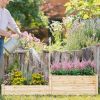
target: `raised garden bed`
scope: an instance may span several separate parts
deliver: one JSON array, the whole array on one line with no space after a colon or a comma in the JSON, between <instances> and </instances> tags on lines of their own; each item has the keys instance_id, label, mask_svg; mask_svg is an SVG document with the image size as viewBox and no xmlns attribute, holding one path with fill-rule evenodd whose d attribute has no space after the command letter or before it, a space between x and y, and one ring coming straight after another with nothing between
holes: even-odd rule
<instances>
[{"instance_id":1,"label":"raised garden bed","mask_svg":"<svg viewBox=\"0 0 100 100\"><path fill-rule=\"evenodd\" d=\"M53 75L49 74L49 81L48 85L6 85L2 84L1 89L2 87L1 92L2 90L2 95L49 95L47 94L54 95L94 95L98 94L98 77L99 73L97 76L97 74L93 72L91 75L91 72L92 70L89 69L90 75L77 75L79 74L75 75L54 75L54 72ZM71 58L73 62L75 58L79 59L81 58L81 61L83 58L87 60L86 61L90 59L93 60L94 57L92 57L93 55L93 53L91 57L91 53L90 51L86 52L87 48L86 50L84 50L83 49L83 53L75 52L75 53L72 52L71 56L69 53L63 52L64 53L57 52L53 52L51 55L51 60L50 64L53 64L57 63L59 65L58 63L60 62L64 63L62 62L67 62L71 61ZM50 58L46 56L47 54L44 56L46 57L42 56L46 59L43 60L47 66L49 64L47 63L49 59L46 58ZM99 65L99 63L96 63L96 67L93 69L99 71L97 68L97 65ZM96 60L98 56L95 56L94 62ZM96 51L94 55L97 55ZM87 57L83 55L83 54L87 55ZM81 54L82 54L82 55L78 55ZM88 54L90 55L89 57ZM25 68L24 66L23 68ZM76 69L75 71L77 71ZM48 54L49 56L49 53ZM30 67L31 69L31 66ZM85 51L85 53L84 52Z\"/></svg>"},{"instance_id":2,"label":"raised garden bed","mask_svg":"<svg viewBox=\"0 0 100 100\"><path fill-rule=\"evenodd\" d=\"M2 87L2 95L49 95L47 94L56 95L97 95L98 93L98 75L90 76L76 76L60 75L50 75L50 80L48 85L4 85L4 84L0 87Z\"/></svg>"},{"instance_id":3,"label":"raised garden bed","mask_svg":"<svg viewBox=\"0 0 100 100\"><path fill-rule=\"evenodd\" d=\"M91 76L75 76L61 75L52 75L51 78L51 90L53 95L94 95L98 94L98 77L97 75Z\"/></svg>"}]
</instances>

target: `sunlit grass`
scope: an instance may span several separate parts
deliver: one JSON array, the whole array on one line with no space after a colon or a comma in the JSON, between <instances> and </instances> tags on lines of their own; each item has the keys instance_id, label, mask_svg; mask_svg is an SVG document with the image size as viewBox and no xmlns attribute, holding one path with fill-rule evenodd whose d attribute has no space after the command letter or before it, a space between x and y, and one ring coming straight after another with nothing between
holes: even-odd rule
<instances>
[{"instance_id":1,"label":"sunlit grass","mask_svg":"<svg viewBox=\"0 0 100 100\"><path fill-rule=\"evenodd\" d=\"M96 95L98 96L5 96L1 97L1 99L0 100L100 100L100 95Z\"/></svg>"}]
</instances>

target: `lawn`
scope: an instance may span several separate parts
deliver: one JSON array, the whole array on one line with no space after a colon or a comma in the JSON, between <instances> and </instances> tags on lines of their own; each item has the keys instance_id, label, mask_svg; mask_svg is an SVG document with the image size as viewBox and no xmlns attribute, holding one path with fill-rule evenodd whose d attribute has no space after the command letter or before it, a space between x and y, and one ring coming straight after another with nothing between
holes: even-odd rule
<instances>
[{"instance_id":1,"label":"lawn","mask_svg":"<svg viewBox=\"0 0 100 100\"><path fill-rule=\"evenodd\" d=\"M96 95L98 96L6 96L0 97L0 100L100 100L100 95Z\"/></svg>"}]
</instances>

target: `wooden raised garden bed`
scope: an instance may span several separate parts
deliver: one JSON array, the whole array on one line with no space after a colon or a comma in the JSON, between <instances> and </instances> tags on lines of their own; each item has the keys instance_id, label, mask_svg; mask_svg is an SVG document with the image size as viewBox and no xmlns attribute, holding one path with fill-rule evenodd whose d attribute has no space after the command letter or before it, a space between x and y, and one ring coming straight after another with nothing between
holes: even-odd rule
<instances>
[{"instance_id":1,"label":"wooden raised garden bed","mask_svg":"<svg viewBox=\"0 0 100 100\"><path fill-rule=\"evenodd\" d=\"M100 73L99 69L100 71L99 65L100 67L99 58L100 52L100 47L96 48L94 47L90 49L87 48L80 51L76 51L71 53L70 55L70 53L66 51L67 52L55 52L51 53L50 60L49 57L49 53L47 52L45 52L41 55L43 56L42 59L46 66L46 70L44 69L44 72L46 72L48 71L48 73L45 74L48 75L49 75L49 81L48 85L6 85L2 84L1 89L2 96L3 95L49 95L47 94L56 95L97 95L98 93L98 76L100 80L99 72ZM50 64L50 65L56 63L54 62L58 63L62 61L68 61L76 59L85 59L86 61L93 58L96 63L96 74L98 74L98 75L94 75L86 76L85 75L81 76L77 76L71 75L73 76L67 75L53 75L49 74L49 62ZM34 58L33 60L30 59L29 61L29 66L27 66L28 64L24 63L24 62L27 57L22 56L22 53L20 53L18 58L23 59L24 59L22 65L21 69L22 71L26 71L28 68L27 73L33 73L31 72L34 68L31 66L35 65L36 67L38 63L33 63L33 61L35 62ZM38 65L40 69L40 64ZM7 61L9 61L8 59ZM42 67L44 68L44 66ZM91 50L92 49L94 50Z\"/></svg>"},{"instance_id":2,"label":"wooden raised garden bed","mask_svg":"<svg viewBox=\"0 0 100 100\"><path fill-rule=\"evenodd\" d=\"M2 95L49 95L47 94L56 95L94 95L98 94L98 77L97 75L93 76L71 76L55 75L51 75L50 78L49 85L21 85L23 86L19 85L4 85L0 86L2 87Z\"/></svg>"},{"instance_id":3,"label":"wooden raised garden bed","mask_svg":"<svg viewBox=\"0 0 100 100\"><path fill-rule=\"evenodd\" d=\"M98 94L98 77L97 75L93 76L69 76L65 75L67 76L63 75L52 75L51 80L51 90L53 95L94 95Z\"/></svg>"}]
</instances>

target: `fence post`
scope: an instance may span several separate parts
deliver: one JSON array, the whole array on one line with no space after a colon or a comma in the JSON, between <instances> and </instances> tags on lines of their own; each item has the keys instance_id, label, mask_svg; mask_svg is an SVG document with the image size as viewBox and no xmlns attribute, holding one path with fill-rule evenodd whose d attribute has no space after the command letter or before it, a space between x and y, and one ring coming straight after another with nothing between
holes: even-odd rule
<instances>
[{"instance_id":1,"label":"fence post","mask_svg":"<svg viewBox=\"0 0 100 100\"><path fill-rule=\"evenodd\" d=\"M98 80L99 84L98 82L99 85L98 85L100 88L100 45L96 45L95 52L95 57L94 57L96 64L96 72L98 75Z\"/></svg>"}]
</instances>

